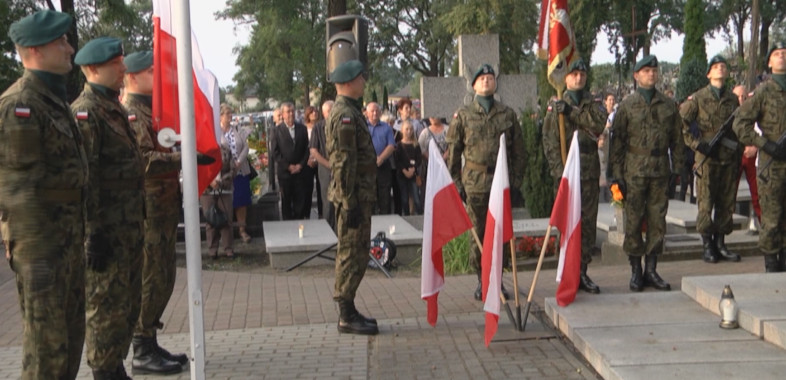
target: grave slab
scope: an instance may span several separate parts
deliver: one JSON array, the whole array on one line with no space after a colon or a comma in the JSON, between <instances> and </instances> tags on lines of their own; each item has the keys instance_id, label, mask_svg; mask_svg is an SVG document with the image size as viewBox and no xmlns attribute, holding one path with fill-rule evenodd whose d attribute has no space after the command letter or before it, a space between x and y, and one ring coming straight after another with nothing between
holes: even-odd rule
<instances>
[{"instance_id":1,"label":"grave slab","mask_svg":"<svg viewBox=\"0 0 786 380\"><path fill-rule=\"evenodd\" d=\"M651 365L617 366L611 368L609 376L604 378L609 380L636 379L646 380L655 379L680 379L703 380L734 379L756 379L760 380L781 378L786 371L786 363L777 360L773 361L750 361L746 362L736 361L725 363L696 363L665 365Z\"/></svg>"},{"instance_id":2,"label":"grave slab","mask_svg":"<svg viewBox=\"0 0 786 380\"><path fill-rule=\"evenodd\" d=\"M784 349L786 349L786 320L781 320L777 321L765 322L763 325L763 338L767 341ZM782 307L781 311L785 310ZM785 371L781 373L786 373Z\"/></svg>"},{"instance_id":3,"label":"grave slab","mask_svg":"<svg viewBox=\"0 0 786 380\"><path fill-rule=\"evenodd\" d=\"M696 232L696 222L698 211L698 205L676 200L669 200L669 204L666 219L667 227L670 227L669 233L681 233ZM734 214L732 218L735 230L743 229L747 227L748 218L744 215Z\"/></svg>"},{"instance_id":4,"label":"grave slab","mask_svg":"<svg viewBox=\"0 0 786 380\"><path fill-rule=\"evenodd\" d=\"M325 220L321 219L265 222L263 226L267 253L269 255L271 267L281 269L291 266L304 259L313 253L327 246L338 243L336 236ZM331 261L319 258L315 258L304 265L323 265L328 264L333 265ZM303 237L299 238L299 227L302 223L304 230ZM333 256L336 250L332 248L330 256Z\"/></svg>"}]
</instances>

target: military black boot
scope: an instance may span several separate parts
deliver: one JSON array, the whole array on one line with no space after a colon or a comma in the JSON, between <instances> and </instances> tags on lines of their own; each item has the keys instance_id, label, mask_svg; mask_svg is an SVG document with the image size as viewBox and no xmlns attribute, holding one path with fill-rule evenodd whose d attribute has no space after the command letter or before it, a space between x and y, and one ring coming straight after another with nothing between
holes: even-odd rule
<instances>
[{"instance_id":1,"label":"military black boot","mask_svg":"<svg viewBox=\"0 0 786 380\"><path fill-rule=\"evenodd\" d=\"M775 273L781 270L779 261L778 254L764 254L765 268L765 273Z\"/></svg>"},{"instance_id":2,"label":"military black boot","mask_svg":"<svg viewBox=\"0 0 786 380\"><path fill-rule=\"evenodd\" d=\"M475 300L480 301L482 300L482 275L480 270L477 271L478 282L477 286L475 290L474 295Z\"/></svg>"},{"instance_id":3,"label":"military black boot","mask_svg":"<svg viewBox=\"0 0 786 380\"><path fill-rule=\"evenodd\" d=\"M720 259L735 262L739 262L741 259L740 255L736 254L737 253L730 252L725 244L725 234L721 233L717 233L715 236L715 244L720 255Z\"/></svg>"},{"instance_id":4,"label":"military black boot","mask_svg":"<svg viewBox=\"0 0 786 380\"><path fill-rule=\"evenodd\" d=\"M157 337L153 337L154 345L155 343L155 348L159 356L169 361L177 363L184 367L189 361L188 357L185 353L173 354L159 345L157 341Z\"/></svg>"},{"instance_id":5,"label":"military black boot","mask_svg":"<svg viewBox=\"0 0 786 380\"><path fill-rule=\"evenodd\" d=\"M155 339L151 338L136 336L132 340L134 354L132 362L132 373L137 374L159 374L164 375L180 373L183 367L177 362L170 361L164 358L157 352L156 348Z\"/></svg>"},{"instance_id":6,"label":"military black boot","mask_svg":"<svg viewBox=\"0 0 786 380\"><path fill-rule=\"evenodd\" d=\"M352 301L339 301L339 311L338 332L345 333L367 335L374 335L378 334L378 329L377 325L371 324L366 322L354 308Z\"/></svg>"},{"instance_id":7,"label":"military black boot","mask_svg":"<svg viewBox=\"0 0 786 380\"><path fill-rule=\"evenodd\" d=\"M629 286L630 286L630 290L637 292L642 292L644 285L644 280L642 271L641 260L641 256L629 256L629 261L631 265L632 270L632 274Z\"/></svg>"},{"instance_id":8,"label":"military black boot","mask_svg":"<svg viewBox=\"0 0 786 380\"><path fill-rule=\"evenodd\" d=\"M650 286L658 290L668 291L671 290L670 284L666 282L660 277L656 271L657 262L658 256L653 254L651 255L646 255L645 259L644 282L645 286Z\"/></svg>"},{"instance_id":9,"label":"military black boot","mask_svg":"<svg viewBox=\"0 0 786 380\"><path fill-rule=\"evenodd\" d=\"M708 263L717 263L719 259L719 254L717 248L714 243L711 234L707 233L702 233L701 236L703 248L703 260Z\"/></svg>"},{"instance_id":10,"label":"military black boot","mask_svg":"<svg viewBox=\"0 0 786 380\"><path fill-rule=\"evenodd\" d=\"M589 293L596 294L600 293L600 288L590 279L586 273L587 271L587 263L581 263L581 267L579 288Z\"/></svg>"},{"instance_id":11,"label":"military black boot","mask_svg":"<svg viewBox=\"0 0 786 380\"><path fill-rule=\"evenodd\" d=\"M377 321L375 318L367 317L360 313L360 312L355 308L354 301L350 303L350 307L351 307L353 312L355 313L368 324L377 325Z\"/></svg>"},{"instance_id":12,"label":"military black boot","mask_svg":"<svg viewBox=\"0 0 786 380\"><path fill-rule=\"evenodd\" d=\"M93 369L92 371L93 377L94 380L114 380L118 379L118 378L115 373L116 372L110 371Z\"/></svg>"},{"instance_id":13,"label":"military black boot","mask_svg":"<svg viewBox=\"0 0 786 380\"><path fill-rule=\"evenodd\" d=\"M119 380L132 380L132 379L127 373L123 364L124 363L120 363L117 368L115 372L116 378Z\"/></svg>"}]
</instances>

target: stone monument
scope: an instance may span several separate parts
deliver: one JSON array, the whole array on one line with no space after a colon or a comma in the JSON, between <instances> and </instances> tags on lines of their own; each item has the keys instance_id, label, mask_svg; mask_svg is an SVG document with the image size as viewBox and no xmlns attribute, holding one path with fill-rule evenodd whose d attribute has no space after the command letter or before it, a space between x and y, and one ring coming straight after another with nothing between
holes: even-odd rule
<instances>
[{"instance_id":1,"label":"stone monument","mask_svg":"<svg viewBox=\"0 0 786 380\"><path fill-rule=\"evenodd\" d=\"M493 66L498 75L497 80L498 88L494 98L510 107L519 114L529 107L535 108L537 97L537 81L535 75L528 74L500 75L499 64L499 39L497 34L487 34L483 35L461 35L458 39L460 77L422 77L420 84L422 115L426 117L437 117L446 118L449 122L458 108L471 102L474 94L469 81L479 65L487 63Z\"/></svg>"}]
</instances>

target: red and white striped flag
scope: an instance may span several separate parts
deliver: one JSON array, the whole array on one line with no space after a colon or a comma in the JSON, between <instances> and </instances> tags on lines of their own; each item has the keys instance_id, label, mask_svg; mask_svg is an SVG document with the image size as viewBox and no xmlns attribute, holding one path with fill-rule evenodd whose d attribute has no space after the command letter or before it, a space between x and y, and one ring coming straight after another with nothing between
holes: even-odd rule
<instances>
[{"instance_id":1,"label":"red and white striped flag","mask_svg":"<svg viewBox=\"0 0 786 380\"><path fill-rule=\"evenodd\" d=\"M483 244L483 250L481 259L482 281L482 292L486 314L485 321L485 345L488 347L497 330L501 302L500 297L500 291L502 283L502 274L503 250L504 244L513 238L512 215L505 136L503 133L500 137L498 157L491 188Z\"/></svg>"},{"instance_id":2,"label":"red and white striped flag","mask_svg":"<svg viewBox=\"0 0 786 380\"><path fill-rule=\"evenodd\" d=\"M549 223L560 231L560 254L556 280L559 284L556 293L556 298L558 305L565 307L574 301L579 285L581 258L581 199L579 150L576 131L573 136L563 173Z\"/></svg>"},{"instance_id":3,"label":"red and white striped flag","mask_svg":"<svg viewBox=\"0 0 786 380\"><path fill-rule=\"evenodd\" d=\"M555 89L565 88L565 77L570 64L575 60L575 38L569 17L568 0L542 0L540 21L537 45L537 54L540 59L548 60L547 78Z\"/></svg>"},{"instance_id":4,"label":"red and white striped flag","mask_svg":"<svg viewBox=\"0 0 786 380\"><path fill-rule=\"evenodd\" d=\"M171 0L153 0L154 42L154 81L153 104L153 127L157 131L163 128L171 128L180 134L180 121L178 97L176 39L174 32L173 14ZM216 160L212 165L198 165L198 193L202 192L220 171L222 166L220 149L216 139L220 130L218 122L219 106L219 91L216 79L210 72L204 69L202 58L192 32L192 75L194 83L194 101L196 150L204 154L212 157Z\"/></svg>"},{"instance_id":5,"label":"red and white striped flag","mask_svg":"<svg viewBox=\"0 0 786 380\"><path fill-rule=\"evenodd\" d=\"M466 212L456 187L433 139L431 139L429 145L429 153L423 226L422 259L421 288L421 297L427 302L427 320L432 326L436 325L438 310L437 298L444 284L444 265L442 249L444 245L470 228L472 224Z\"/></svg>"}]
</instances>

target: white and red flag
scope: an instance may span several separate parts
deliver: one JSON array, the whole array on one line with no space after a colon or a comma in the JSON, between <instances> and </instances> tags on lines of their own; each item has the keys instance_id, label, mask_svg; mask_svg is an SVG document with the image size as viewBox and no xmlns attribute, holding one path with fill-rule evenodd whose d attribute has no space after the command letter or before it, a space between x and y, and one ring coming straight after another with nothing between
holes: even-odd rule
<instances>
[{"instance_id":1,"label":"white and red flag","mask_svg":"<svg viewBox=\"0 0 786 380\"><path fill-rule=\"evenodd\" d=\"M565 87L565 77L570 64L575 60L575 38L569 17L568 0L542 0L540 22L537 43L537 54L539 58L548 61L547 79L558 90Z\"/></svg>"},{"instance_id":2,"label":"white and red flag","mask_svg":"<svg viewBox=\"0 0 786 380\"><path fill-rule=\"evenodd\" d=\"M581 202L579 148L577 138L577 132L574 132L568 155L549 223L560 231L560 254L556 280L559 284L556 293L556 299L559 306L566 306L574 301L579 285L581 258Z\"/></svg>"},{"instance_id":3,"label":"white and red flag","mask_svg":"<svg viewBox=\"0 0 786 380\"><path fill-rule=\"evenodd\" d=\"M437 298L444 285L444 265L442 248L448 242L473 226L465 210L460 197L438 148L433 139L429 143L429 154L423 226L421 289L421 297L427 302L427 320L432 326L436 325L438 313L438 305Z\"/></svg>"},{"instance_id":4,"label":"white and red flag","mask_svg":"<svg viewBox=\"0 0 786 380\"><path fill-rule=\"evenodd\" d=\"M512 215L505 135L500 135L499 150L491 188L483 242L483 248L481 260L482 280L482 291L484 304L485 318L485 346L489 345L497 330L501 303L500 295L502 280L503 246L513 238Z\"/></svg>"},{"instance_id":5,"label":"white and red flag","mask_svg":"<svg viewBox=\"0 0 786 380\"><path fill-rule=\"evenodd\" d=\"M173 12L171 0L153 0L154 42L154 81L153 104L153 127L157 131L163 128L171 128L180 134L180 121L178 97L176 38L173 27ZM196 150L217 160L212 165L198 165L198 193L202 192L220 171L222 166L220 149L217 140L219 103L218 85L214 76L204 68L202 58L192 32L192 75L194 82L194 102Z\"/></svg>"}]
</instances>

